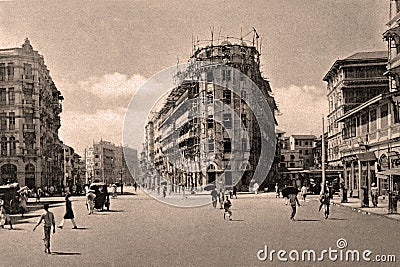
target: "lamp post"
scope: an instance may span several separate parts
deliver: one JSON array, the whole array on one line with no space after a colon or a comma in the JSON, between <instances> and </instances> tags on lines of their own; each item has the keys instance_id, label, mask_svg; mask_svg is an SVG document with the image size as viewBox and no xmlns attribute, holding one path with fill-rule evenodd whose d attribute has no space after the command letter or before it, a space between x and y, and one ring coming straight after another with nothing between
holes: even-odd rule
<instances>
[{"instance_id":1,"label":"lamp post","mask_svg":"<svg viewBox=\"0 0 400 267\"><path fill-rule=\"evenodd\" d=\"M123 193L123 170L121 170L120 173L120 180L121 192L121 196Z\"/></svg>"}]
</instances>

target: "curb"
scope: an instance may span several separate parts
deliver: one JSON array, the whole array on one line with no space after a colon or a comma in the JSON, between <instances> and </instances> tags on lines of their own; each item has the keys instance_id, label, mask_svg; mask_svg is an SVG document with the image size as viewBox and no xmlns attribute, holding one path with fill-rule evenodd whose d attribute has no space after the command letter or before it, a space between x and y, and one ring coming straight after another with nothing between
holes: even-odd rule
<instances>
[{"instance_id":1,"label":"curb","mask_svg":"<svg viewBox=\"0 0 400 267\"><path fill-rule=\"evenodd\" d=\"M388 214L380 214L372 212L370 212L360 209L362 208L357 208L333 202L332 203L333 206L338 206L351 209L352 211L367 215L370 215L382 217L393 220L398 221L400 221L400 219L393 218L386 215L390 215Z\"/></svg>"}]
</instances>

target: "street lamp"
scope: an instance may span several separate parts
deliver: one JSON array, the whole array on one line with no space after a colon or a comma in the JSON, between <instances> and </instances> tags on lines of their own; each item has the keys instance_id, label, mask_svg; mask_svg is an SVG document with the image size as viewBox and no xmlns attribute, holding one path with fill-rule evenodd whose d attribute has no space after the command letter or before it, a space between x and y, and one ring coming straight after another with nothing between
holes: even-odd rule
<instances>
[{"instance_id":1,"label":"street lamp","mask_svg":"<svg viewBox=\"0 0 400 267\"><path fill-rule=\"evenodd\" d=\"M120 180L121 192L121 196L123 193L123 170L121 170L120 173Z\"/></svg>"}]
</instances>

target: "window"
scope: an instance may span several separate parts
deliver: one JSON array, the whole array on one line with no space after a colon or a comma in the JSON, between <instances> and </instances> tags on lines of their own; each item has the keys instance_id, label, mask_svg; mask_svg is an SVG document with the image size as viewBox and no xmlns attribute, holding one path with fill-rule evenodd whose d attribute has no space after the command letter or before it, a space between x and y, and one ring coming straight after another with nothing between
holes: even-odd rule
<instances>
[{"instance_id":1,"label":"window","mask_svg":"<svg viewBox=\"0 0 400 267\"><path fill-rule=\"evenodd\" d=\"M33 78L32 73L32 65L30 64L24 63L24 78L27 79L31 79Z\"/></svg>"},{"instance_id":2,"label":"window","mask_svg":"<svg viewBox=\"0 0 400 267\"><path fill-rule=\"evenodd\" d=\"M309 155L309 151L307 150L305 150L304 153L305 155Z\"/></svg>"},{"instance_id":3,"label":"window","mask_svg":"<svg viewBox=\"0 0 400 267\"><path fill-rule=\"evenodd\" d=\"M8 93L9 106L10 105L14 105L15 103L15 93L14 88L9 88Z\"/></svg>"},{"instance_id":4,"label":"window","mask_svg":"<svg viewBox=\"0 0 400 267\"><path fill-rule=\"evenodd\" d=\"M241 114L241 120L245 128L247 128L247 115L245 114Z\"/></svg>"},{"instance_id":5,"label":"window","mask_svg":"<svg viewBox=\"0 0 400 267\"><path fill-rule=\"evenodd\" d=\"M13 80L14 78L14 64L12 63L8 63L7 68L8 80Z\"/></svg>"},{"instance_id":6,"label":"window","mask_svg":"<svg viewBox=\"0 0 400 267\"><path fill-rule=\"evenodd\" d=\"M243 138L242 141L242 152L246 152L247 150L247 145L248 147L247 143L248 143L246 138Z\"/></svg>"},{"instance_id":7,"label":"window","mask_svg":"<svg viewBox=\"0 0 400 267\"><path fill-rule=\"evenodd\" d=\"M31 104L33 100L33 85L26 85L23 89L23 91L26 105L27 104Z\"/></svg>"},{"instance_id":8,"label":"window","mask_svg":"<svg viewBox=\"0 0 400 267\"><path fill-rule=\"evenodd\" d=\"M371 129L369 130L373 131L377 129L377 125L376 122L377 116L376 109L374 109L370 111L370 119L371 123L370 126L371 124Z\"/></svg>"},{"instance_id":9,"label":"window","mask_svg":"<svg viewBox=\"0 0 400 267\"><path fill-rule=\"evenodd\" d=\"M6 89L4 88L0 88L0 104L1 106L5 106L6 104Z\"/></svg>"},{"instance_id":10,"label":"window","mask_svg":"<svg viewBox=\"0 0 400 267\"><path fill-rule=\"evenodd\" d=\"M290 167L295 167L295 163L290 163L290 165L289 163Z\"/></svg>"},{"instance_id":11,"label":"window","mask_svg":"<svg viewBox=\"0 0 400 267\"><path fill-rule=\"evenodd\" d=\"M15 114L14 112L10 112L9 115L9 129L11 130L15 130Z\"/></svg>"},{"instance_id":12,"label":"window","mask_svg":"<svg viewBox=\"0 0 400 267\"><path fill-rule=\"evenodd\" d=\"M3 156L7 156L7 139L6 137L2 137L1 140L1 155Z\"/></svg>"},{"instance_id":13,"label":"window","mask_svg":"<svg viewBox=\"0 0 400 267\"><path fill-rule=\"evenodd\" d=\"M291 154L290 157L291 160L294 160L295 159L295 155Z\"/></svg>"},{"instance_id":14,"label":"window","mask_svg":"<svg viewBox=\"0 0 400 267\"><path fill-rule=\"evenodd\" d=\"M231 95L232 95L230 90L228 89L224 89L223 92L223 102L226 104L231 104Z\"/></svg>"},{"instance_id":15,"label":"window","mask_svg":"<svg viewBox=\"0 0 400 267\"><path fill-rule=\"evenodd\" d=\"M381 106L380 110L381 118L381 128L386 128L388 125L388 105L386 104L382 106Z\"/></svg>"},{"instance_id":16,"label":"window","mask_svg":"<svg viewBox=\"0 0 400 267\"><path fill-rule=\"evenodd\" d=\"M28 124L33 124L33 113L25 113L25 123Z\"/></svg>"},{"instance_id":17,"label":"window","mask_svg":"<svg viewBox=\"0 0 400 267\"><path fill-rule=\"evenodd\" d=\"M223 143L224 147L224 153L232 152L231 151L231 142L229 138L225 138Z\"/></svg>"},{"instance_id":18,"label":"window","mask_svg":"<svg viewBox=\"0 0 400 267\"><path fill-rule=\"evenodd\" d=\"M6 113L0 113L0 130L4 131L5 130L7 129L7 122Z\"/></svg>"},{"instance_id":19,"label":"window","mask_svg":"<svg viewBox=\"0 0 400 267\"><path fill-rule=\"evenodd\" d=\"M16 154L16 144L15 137L10 137L10 155L12 156Z\"/></svg>"},{"instance_id":20,"label":"window","mask_svg":"<svg viewBox=\"0 0 400 267\"><path fill-rule=\"evenodd\" d=\"M214 127L214 124L213 115L208 115L207 124L207 128L209 129Z\"/></svg>"},{"instance_id":21,"label":"window","mask_svg":"<svg viewBox=\"0 0 400 267\"><path fill-rule=\"evenodd\" d=\"M208 151L210 152L214 151L214 141L213 140L209 140L208 147Z\"/></svg>"},{"instance_id":22,"label":"window","mask_svg":"<svg viewBox=\"0 0 400 267\"><path fill-rule=\"evenodd\" d=\"M0 81L4 81L5 79L6 72L5 69L5 63L0 63Z\"/></svg>"},{"instance_id":23,"label":"window","mask_svg":"<svg viewBox=\"0 0 400 267\"><path fill-rule=\"evenodd\" d=\"M232 121L231 114L229 113L225 113L227 114L223 114L223 125L227 128L231 128L232 126Z\"/></svg>"}]
</instances>

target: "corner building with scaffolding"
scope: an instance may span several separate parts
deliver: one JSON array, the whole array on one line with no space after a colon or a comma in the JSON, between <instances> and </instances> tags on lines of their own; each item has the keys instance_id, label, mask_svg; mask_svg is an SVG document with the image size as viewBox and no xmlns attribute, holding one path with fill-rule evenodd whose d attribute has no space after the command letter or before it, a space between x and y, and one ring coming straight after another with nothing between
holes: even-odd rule
<instances>
[{"instance_id":1,"label":"corner building with scaffolding","mask_svg":"<svg viewBox=\"0 0 400 267\"><path fill-rule=\"evenodd\" d=\"M241 39L235 43L225 40L216 46L212 43L204 46L196 45L189 61L194 62L203 62L211 66L203 72L203 83L186 77L182 78L178 85L164 98L162 103L156 104L159 109L152 112L146 123L146 138L145 149L148 159L153 165L157 174L145 182L148 188L156 187L162 180L166 180L171 186L171 191L176 191L178 185L190 188L197 188L214 182L217 188L237 186L240 191L252 190L252 186L256 181L252 178L259 162L261 151L261 125L257 120L254 111L251 107L255 97L243 88L248 88L255 84L261 92L259 95L271 111L271 125L276 126L275 114L277 107L268 81L262 77L260 69L260 54L258 44L254 41L257 33L253 31L255 35L251 46ZM264 179L277 173L277 168L275 147L268 149L273 162L271 169L264 174ZM182 109L171 124L171 114L186 101L186 107ZM186 169L180 168L181 161L185 161ZM213 64L226 66L226 68L213 67ZM178 150L182 157L176 157L176 147ZM231 90L231 86L237 86L237 90ZM177 130L179 134L174 135ZM255 112L264 112L259 110Z\"/></svg>"}]
</instances>

